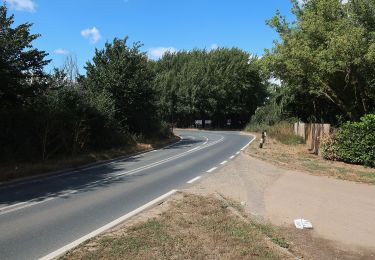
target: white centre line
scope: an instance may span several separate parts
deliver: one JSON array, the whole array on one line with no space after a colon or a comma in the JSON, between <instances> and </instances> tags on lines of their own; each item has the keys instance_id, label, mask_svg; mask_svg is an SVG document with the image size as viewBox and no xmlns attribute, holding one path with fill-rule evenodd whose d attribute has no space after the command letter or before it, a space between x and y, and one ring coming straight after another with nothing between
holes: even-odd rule
<instances>
[{"instance_id":1,"label":"white centre line","mask_svg":"<svg viewBox=\"0 0 375 260\"><path fill-rule=\"evenodd\" d=\"M210 173L217 169L217 167L215 167L211 168L211 169L206 172L209 173Z\"/></svg>"},{"instance_id":2,"label":"white centre line","mask_svg":"<svg viewBox=\"0 0 375 260\"><path fill-rule=\"evenodd\" d=\"M228 161L224 161L219 164L223 165L227 163L227 162Z\"/></svg>"},{"instance_id":3,"label":"white centre line","mask_svg":"<svg viewBox=\"0 0 375 260\"><path fill-rule=\"evenodd\" d=\"M45 256L39 259L40 260L49 260L54 259L63 254L67 251L77 246L85 241L106 231L107 230L112 228L146 209L151 206L165 199L175 193L178 190L171 190L171 191L155 199L140 207L125 215L124 215L117 219L82 237L76 240Z\"/></svg>"},{"instance_id":4,"label":"white centre line","mask_svg":"<svg viewBox=\"0 0 375 260\"><path fill-rule=\"evenodd\" d=\"M230 160L234 158L236 156L234 155L228 158L230 159Z\"/></svg>"},{"instance_id":5,"label":"white centre line","mask_svg":"<svg viewBox=\"0 0 375 260\"><path fill-rule=\"evenodd\" d=\"M204 146L200 145L194 148L176 155L170 157L138 168L132 170L120 172L115 175L107 177L99 181L91 183L87 187L91 187L99 183L104 183L110 180L118 179L124 176L128 176L133 175L144 170L146 170L174 160L185 156L191 153L205 149L223 141L224 137L223 135L220 139L208 144ZM57 194L46 199L41 201L33 201L33 200L24 202L27 204L23 205L22 206L23 202L17 205L21 206L16 208L16 205L8 205L4 208L0 208L0 215L6 214L15 211L43 203L60 197L67 194L73 194L78 191L70 192L61 195ZM6 211L5 208L12 208Z\"/></svg>"},{"instance_id":6,"label":"white centre line","mask_svg":"<svg viewBox=\"0 0 375 260\"><path fill-rule=\"evenodd\" d=\"M186 183L191 184L196 181L200 179L201 177L202 176L197 176L199 177L196 177Z\"/></svg>"}]
</instances>

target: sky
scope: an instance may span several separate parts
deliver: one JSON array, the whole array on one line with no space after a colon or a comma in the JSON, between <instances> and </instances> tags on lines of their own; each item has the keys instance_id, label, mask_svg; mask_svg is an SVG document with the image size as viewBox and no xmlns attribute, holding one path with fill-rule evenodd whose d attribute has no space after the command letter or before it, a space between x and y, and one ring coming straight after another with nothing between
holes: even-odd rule
<instances>
[{"instance_id":1,"label":"sky","mask_svg":"<svg viewBox=\"0 0 375 260\"><path fill-rule=\"evenodd\" d=\"M290 0L146 0L13 0L5 0L9 9L9 14L15 14L15 25L26 22L34 23L30 32L41 34L41 37L34 41L34 46L49 53L49 58L53 61L46 67L47 72L54 67L61 67L68 54L76 57L81 74L85 74L84 65L94 56L95 48L102 49L106 42L110 42L116 37L121 39L128 35L130 43L140 41L143 45L142 50L148 53L150 59L159 59L165 51L190 50L196 48L205 48L209 50L219 47L237 47L261 57L265 48L271 49L274 41L279 37L274 30L267 26L265 21L273 17L278 9L289 19L293 19L290 12L291 6Z\"/></svg>"}]
</instances>

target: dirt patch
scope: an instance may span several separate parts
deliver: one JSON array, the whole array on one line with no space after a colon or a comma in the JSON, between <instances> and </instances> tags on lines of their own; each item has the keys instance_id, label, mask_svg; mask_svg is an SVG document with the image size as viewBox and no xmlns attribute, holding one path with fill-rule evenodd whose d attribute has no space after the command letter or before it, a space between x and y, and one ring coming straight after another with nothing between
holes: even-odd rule
<instances>
[{"instance_id":1,"label":"dirt patch","mask_svg":"<svg viewBox=\"0 0 375 260\"><path fill-rule=\"evenodd\" d=\"M338 180L324 176L313 176L303 172L295 171L256 159L245 154L241 154L231 163L202 180L187 190L202 195L219 194L242 203L247 212L251 213L252 217L269 221L273 224L282 227L286 241L291 245L289 249L295 255L310 259L370 259L375 257L375 226L372 221L375 217L375 186ZM309 231L305 230L296 230L293 224L293 219L303 217L312 221L314 229Z\"/></svg>"},{"instance_id":2,"label":"dirt patch","mask_svg":"<svg viewBox=\"0 0 375 260\"><path fill-rule=\"evenodd\" d=\"M157 216L150 217L156 212L147 214L148 220L127 224L90 241L62 257L62 259L251 259L255 258L268 259L284 259L290 256L286 251L282 251L268 239L263 231L264 227L247 220L236 208L231 206L231 202L214 196L204 196L184 193L167 201L168 209L160 212Z\"/></svg>"},{"instance_id":3,"label":"dirt patch","mask_svg":"<svg viewBox=\"0 0 375 260\"><path fill-rule=\"evenodd\" d=\"M304 144L294 145L286 145L268 137L263 149L259 149L257 142L252 143L246 151L246 153L253 157L269 162L288 169L296 170L320 176L328 176L340 179L364 183L375 184L375 168L368 168L358 165L353 165L341 162L324 160L324 159L311 153ZM259 139L259 134L253 134L258 136Z\"/></svg>"}]
</instances>

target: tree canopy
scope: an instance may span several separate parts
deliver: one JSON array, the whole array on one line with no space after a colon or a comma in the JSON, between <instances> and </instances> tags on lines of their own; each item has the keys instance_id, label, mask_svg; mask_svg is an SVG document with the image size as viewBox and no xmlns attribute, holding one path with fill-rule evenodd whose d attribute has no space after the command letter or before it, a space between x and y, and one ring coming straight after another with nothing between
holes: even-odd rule
<instances>
[{"instance_id":1,"label":"tree canopy","mask_svg":"<svg viewBox=\"0 0 375 260\"><path fill-rule=\"evenodd\" d=\"M270 74L282 80L285 95L289 95L291 99L289 103L294 109L293 114L305 120L314 117L316 121L333 121L332 117L339 115L348 119L357 120L364 114L374 111L375 107L375 8L374 1L356 0L349 0L346 4L338 0L306 0L302 6L297 1L293 0L294 6L292 11L296 18L296 22L290 23L279 12L267 23L278 32L280 39L274 46L272 50L267 50L263 59L264 67Z\"/></svg>"},{"instance_id":2,"label":"tree canopy","mask_svg":"<svg viewBox=\"0 0 375 260\"><path fill-rule=\"evenodd\" d=\"M0 76L1 80L0 95L0 108L12 108L30 104L30 99L38 95L46 85L41 84L39 79L44 76L43 67L50 62L44 58L48 55L45 51L40 51L32 46L32 42L41 35L30 33L30 27L33 25L29 23L23 23L13 28L14 19L14 15L7 16L7 7L4 5L0 7Z\"/></svg>"},{"instance_id":3,"label":"tree canopy","mask_svg":"<svg viewBox=\"0 0 375 260\"><path fill-rule=\"evenodd\" d=\"M265 85L261 77L257 63L257 58L251 57L248 53L236 48L229 49L223 48L210 51L203 50L183 51L175 53L168 53L164 55L162 59L154 63L153 66L156 76L154 84L158 93L159 101L159 108L162 118L167 121L176 123L181 126L188 126L192 125L195 119L211 119L214 125L220 127L226 125L226 120L231 119L233 125L238 126L244 125L258 106L262 104L266 95L266 90Z\"/></svg>"},{"instance_id":4,"label":"tree canopy","mask_svg":"<svg viewBox=\"0 0 375 260\"><path fill-rule=\"evenodd\" d=\"M148 64L148 60L146 54L140 51L141 43L136 43L131 47L127 47L127 37L123 39L114 38L113 43L106 43L104 49L95 51L95 55L92 62L88 62L86 66L87 76L83 81L84 86L93 97L99 97L110 102L109 106L111 115L109 115L118 121L122 128L134 133L150 133L156 130L157 122L157 113L155 103L155 94L152 86L153 74Z\"/></svg>"}]
</instances>

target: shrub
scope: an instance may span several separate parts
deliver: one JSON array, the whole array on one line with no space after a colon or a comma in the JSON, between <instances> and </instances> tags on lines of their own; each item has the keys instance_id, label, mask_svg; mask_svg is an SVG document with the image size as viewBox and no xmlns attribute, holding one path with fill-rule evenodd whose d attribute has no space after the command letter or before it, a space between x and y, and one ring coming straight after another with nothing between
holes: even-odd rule
<instances>
[{"instance_id":1,"label":"shrub","mask_svg":"<svg viewBox=\"0 0 375 260\"><path fill-rule=\"evenodd\" d=\"M340 129L337 136L337 142L335 145L337 148L337 154L339 159L346 162L357 164L361 164L374 167L375 165L375 114L368 114L361 118L360 122L348 122L343 125Z\"/></svg>"},{"instance_id":2,"label":"shrub","mask_svg":"<svg viewBox=\"0 0 375 260\"><path fill-rule=\"evenodd\" d=\"M338 141L336 133L331 135L324 136L321 140L321 144L320 147L322 156L324 159L331 160L335 161L340 159L338 155Z\"/></svg>"},{"instance_id":3,"label":"shrub","mask_svg":"<svg viewBox=\"0 0 375 260\"><path fill-rule=\"evenodd\" d=\"M330 160L340 160L348 163L359 164L374 167L375 165L375 114L369 114L361 118L360 122L350 122L344 123L340 129L334 134L323 139L321 145L323 158Z\"/></svg>"}]
</instances>

